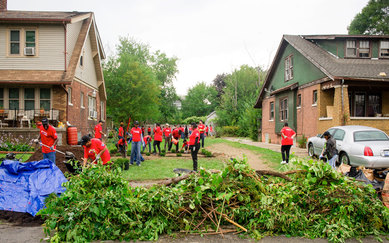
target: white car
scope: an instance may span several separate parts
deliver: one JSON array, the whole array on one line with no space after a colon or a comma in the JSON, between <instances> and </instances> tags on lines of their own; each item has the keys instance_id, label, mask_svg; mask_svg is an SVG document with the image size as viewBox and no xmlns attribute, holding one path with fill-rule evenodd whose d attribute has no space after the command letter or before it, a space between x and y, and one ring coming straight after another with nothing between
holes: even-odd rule
<instances>
[{"instance_id":1,"label":"white car","mask_svg":"<svg viewBox=\"0 0 389 243\"><path fill-rule=\"evenodd\" d=\"M354 166L364 166L368 168L389 168L389 138L386 133L378 129L365 126L336 126L338 127L333 127L327 130L333 137L336 141L336 145L339 155L338 159L340 163L348 164ZM308 153L310 157L320 156L326 141L323 136L323 135L319 134L315 137L308 138L307 145Z\"/></svg>"}]
</instances>

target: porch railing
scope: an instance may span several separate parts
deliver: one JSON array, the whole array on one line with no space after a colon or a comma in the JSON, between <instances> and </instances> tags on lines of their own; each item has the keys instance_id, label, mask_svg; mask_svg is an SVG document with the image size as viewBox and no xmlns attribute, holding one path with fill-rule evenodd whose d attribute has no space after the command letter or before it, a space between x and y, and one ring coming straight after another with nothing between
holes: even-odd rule
<instances>
[{"instance_id":1,"label":"porch railing","mask_svg":"<svg viewBox=\"0 0 389 243\"><path fill-rule=\"evenodd\" d=\"M59 120L61 113L61 111L55 109L45 110L35 110L13 109L0 109L0 127L31 127L31 125L40 121L44 118L47 118L52 125L58 125Z\"/></svg>"}]
</instances>

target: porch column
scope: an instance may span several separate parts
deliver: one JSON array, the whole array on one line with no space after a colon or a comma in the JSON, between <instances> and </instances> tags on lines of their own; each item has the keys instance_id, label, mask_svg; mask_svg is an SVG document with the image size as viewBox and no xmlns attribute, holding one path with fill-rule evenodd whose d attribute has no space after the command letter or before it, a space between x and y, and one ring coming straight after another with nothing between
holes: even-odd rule
<instances>
[{"instance_id":1,"label":"porch column","mask_svg":"<svg viewBox=\"0 0 389 243\"><path fill-rule=\"evenodd\" d=\"M335 91L334 94L334 105L333 118L334 124L341 125L347 125L350 120L349 97L348 99L348 87L347 85L343 85L343 94L342 91L342 85L338 85L334 86Z\"/></svg>"}]
</instances>

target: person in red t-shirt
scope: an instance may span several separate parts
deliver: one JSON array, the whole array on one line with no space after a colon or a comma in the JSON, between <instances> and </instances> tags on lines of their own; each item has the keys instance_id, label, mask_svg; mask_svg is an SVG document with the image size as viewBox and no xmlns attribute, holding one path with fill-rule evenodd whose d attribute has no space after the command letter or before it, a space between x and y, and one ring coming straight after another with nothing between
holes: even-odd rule
<instances>
[{"instance_id":1,"label":"person in red t-shirt","mask_svg":"<svg viewBox=\"0 0 389 243\"><path fill-rule=\"evenodd\" d=\"M133 165L134 161L135 161L138 166L140 166L141 160L141 153L142 135L142 131L140 127L139 129L139 122L137 121L134 122L134 127L132 128L130 132L132 137L131 148L131 155L130 164Z\"/></svg>"},{"instance_id":2,"label":"person in red t-shirt","mask_svg":"<svg viewBox=\"0 0 389 243\"><path fill-rule=\"evenodd\" d=\"M56 161L56 151L55 151L58 140L58 137L55 129L53 126L49 125L48 120L47 118L43 118L41 122L42 122L42 125L38 128L40 129L40 133L38 139L34 141L38 143L40 139L41 141L42 147L43 159L48 159L54 163L55 165Z\"/></svg>"},{"instance_id":3,"label":"person in red t-shirt","mask_svg":"<svg viewBox=\"0 0 389 243\"><path fill-rule=\"evenodd\" d=\"M121 121L120 126L118 133L118 138L119 140L116 146L118 148L118 152L121 153L122 153L123 158L125 156L126 146L127 146L127 142L125 141L124 134L123 121L122 123Z\"/></svg>"},{"instance_id":4,"label":"person in red t-shirt","mask_svg":"<svg viewBox=\"0 0 389 243\"><path fill-rule=\"evenodd\" d=\"M288 127L288 123L285 123L284 126L281 131L281 138L282 136L281 145L281 150L283 162L282 160L281 164L287 164L289 161L289 156L291 147L293 144L293 140L296 134L292 129Z\"/></svg>"},{"instance_id":5,"label":"person in red t-shirt","mask_svg":"<svg viewBox=\"0 0 389 243\"><path fill-rule=\"evenodd\" d=\"M151 136L149 135L145 135L147 136L143 137L143 142L144 140L143 146L144 144L142 151L143 152L147 146L148 144L149 146L148 145L149 149L149 153L151 153Z\"/></svg>"},{"instance_id":6,"label":"person in red t-shirt","mask_svg":"<svg viewBox=\"0 0 389 243\"><path fill-rule=\"evenodd\" d=\"M206 125L205 131L207 138L209 134L209 129L208 125Z\"/></svg>"},{"instance_id":7,"label":"person in red t-shirt","mask_svg":"<svg viewBox=\"0 0 389 243\"><path fill-rule=\"evenodd\" d=\"M105 136L105 133L102 132L102 129L103 121L100 120L98 124L95 126L94 130L95 134L95 138L100 139L102 142L102 136Z\"/></svg>"},{"instance_id":8,"label":"person in red t-shirt","mask_svg":"<svg viewBox=\"0 0 389 243\"><path fill-rule=\"evenodd\" d=\"M199 144L200 137L200 133L198 129L197 130L197 125L196 123L192 123L192 132L189 138L189 149L191 150L191 154L193 162L193 170L196 171L197 171L198 161L197 155L200 148L200 142Z\"/></svg>"},{"instance_id":9,"label":"person in red t-shirt","mask_svg":"<svg viewBox=\"0 0 389 243\"><path fill-rule=\"evenodd\" d=\"M81 144L84 148L84 153L83 166L86 166L88 158L89 159L91 159L93 164L94 162L96 165L100 158L104 166L111 159L110 156L107 146L100 140L95 138L91 138L87 135L86 135L82 137Z\"/></svg>"},{"instance_id":10,"label":"person in red t-shirt","mask_svg":"<svg viewBox=\"0 0 389 243\"><path fill-rule=\"evenodd\" d=\"M200 120L198 127L199 133L200 131L201 147L204 148L205 132L205 125L204 125L202 120Z\"/></svg>"},{"instance_id":11,"label":"person in red t-shirt","mask_svg":"<svg viewBox=\"0 0 389 243\"><path fill-rule=\"evenodd\" d=\"M181 132L179 128L177 127L176 126L173 130L172 134L173 138L172 141L174 140L173 139L177 141L177 142L174 143L176 146L176 152L179 152L179 141ZM171 144L172 147L173 141Z\"/></svg>"},{"instance_id":12,"label":"person in red t-shirt","mask_svg":"<svg viewBox=\"0 0 389 243\"><path fill-rule=\"evenodd\" d=\"M153 146L154 150L153 153L155 156L156 152L156 147L158 148L159 154L161 153L160 144L162 141L162 133L163 133L162 131L159 123L156 123L156 126L153 131L154 135L154 139Z\"/></svg>"},{"instance_id":13,"label":"person in red t-shirt","mask_svg":"<svg viewBox=\"0 0 389 243\"><path fill-rule=\"evenodd\" d=\"M152 127L148 126L147 131L149 136L151 136L151 128Z\"/></svg>"},{"instance_id":14,"label":"person in red t-shirt","mask_svg":"<svg viewBox=\"0 0 389 243\"><path fill-rule=\"evenodd\" d=\"M188 141L185 139L184 138L183 144L181 148L181 150L184 150L184 153L188 153L189 145Z\"/></svg>"},{"instance_id":15,"label":"person in red t-shirt","mask_svg":"<svg viewBox=\"0 0 389 243\"><path fill-rule=\"evenodd\" d=\"M172 138L171 133L172 131L169 124L166 124L166 128L163 129L163 134L165 139L165 143L164 148L166 152L166 147L168 147L168 151L170 152L171 146L171 136Z\"/></svg>"}]
</instances>

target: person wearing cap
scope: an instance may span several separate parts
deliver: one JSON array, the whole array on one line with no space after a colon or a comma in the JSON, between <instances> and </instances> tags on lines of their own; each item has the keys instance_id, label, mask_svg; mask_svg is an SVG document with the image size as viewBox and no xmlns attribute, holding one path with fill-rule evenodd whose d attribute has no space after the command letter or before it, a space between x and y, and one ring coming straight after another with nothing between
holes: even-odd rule
<instances>
[{"instance_id":1,"label":"person wearing cap","mask_svg":"<svg viewBox=\"0 0 389 243\"><path fill-rule=\"evenodd\" d=\"M89 137L91 136L85 135L82 137L81 144L84 149L83 167L84 166L86 166L88 159L92 159L92 163L98 164L97 163L101 158L101 160L104 166L111 158L107 147L100 139L94 138Z\"/></svg>"},{"instance_id":2,"label":"person wearing cap","mask_svg":"<svg viewBox=\"0 0 389 243\"><path fill-rule=\"evenodd\" d=\"M197 155L200 148L200 141L199 143L200 137L200 133L198 129L197 130L197 125L196 123L192 123L192 132L189 138L189 148L191 152L191 156L193 161L193 170L196 171L197 171L198 161Z\"/></svg>"},{"instance_id":3,"label":"person wearing cap","mask_svg":"<svg viewBox=\"0 0 389 243\"><path fill-rule=\"evenodd\" d=\"M102 136L106 136L105 135L102 130L103 130L102 128L103 122L101 119L97 125L96 125L94 129L95 133L95 138L100 139L102 142Z\"/></svg>"},{"instance_id":4,"label":"person wearing cap","mask_svg":"<svg viewBox=\"0 0 389 243\"><path fill-rule=\"evenodd\" d=\"M325 138L326 142L322 152L318 159L320 159L324 158L326 155L327 159L327 160L330 166L334 169L336 168L336 163L338 156L338 151L336 148L336 141L328 131L326 131L325 133L324 131L323 137Z\"/></svg>"},{"instance_id":5,"label":"person wearing cap","mask_svg":"<svg viewBox=\"0 0 389 243\"><path fill-rule=\"evenodd\" d=\"M131 130L130 133L132 137L131 148L131 155L130 164L133 165L135 159L136 164L139 166L140 166L141 158L141 153L142 135L142 131L140 127L139 129L139 122L137 121L134 122L134 126Z\"/></svg>"},{"instance_id":6,"label":"person wearing cap","mask_svg":"<svg viewBox=\"0 0 389 243\"><path fill-rule=\"evenodd\" d=\"M281 138L282 136L281 145L281 151L283 162L282 160L281 164L288 164L289 160L289 158L290 150L293 144L293 140L296 134L292 128L288 127L288 123L286 122L281 130Z\"/></svg>"},{"instance_id":7,"label":"person wearing cap","mask_svg":"<svg viewBox=\"0 0 389 243\"><path fill-rule=\"evenodd\" d=\"M163 134L165 139L165 143L164 147L165 151L167 151L166 148L167 146L170 153L171 145L171 132L172 132L169 124L166 124L166 128L163 129Z\"/></svg>"},{"instance_id":8,"label":"person wearing cap","mask_svg":"<svg viewBox=\"0 0 389 243\"><path fill-rule=\"evenodd\" d=\"M39 140L41 140L42 146L43 159L48 159L54 163L55 165L56 161L56 151L55 151L58 140L58 137L56 131L54 127L50 125L47 118L43 118L41 122L43 124L38 128L40 129L40 133L38 139L34 142L39 142Z\"/></svg>"}]
</instances>

